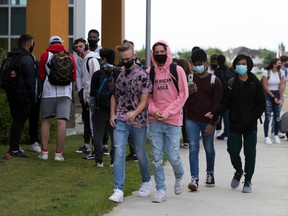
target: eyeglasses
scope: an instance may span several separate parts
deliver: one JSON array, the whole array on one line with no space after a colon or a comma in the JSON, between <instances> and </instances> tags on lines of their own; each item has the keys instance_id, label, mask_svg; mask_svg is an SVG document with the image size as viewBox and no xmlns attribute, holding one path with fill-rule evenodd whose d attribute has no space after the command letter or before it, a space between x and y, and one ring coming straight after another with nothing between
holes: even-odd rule
<instances>
[{"instance_id":1,"label":"eyeglasses","mask_svg":"<svg viewBox=\"0 0 288 216\"><path fill-rule=\"evenodd\" d=\"M133 56L129 58L123 59L120 58L120 61L126 63L124 62L128 62L132 60L134 56L133 54Z\"/></svg>"}]
</instances>

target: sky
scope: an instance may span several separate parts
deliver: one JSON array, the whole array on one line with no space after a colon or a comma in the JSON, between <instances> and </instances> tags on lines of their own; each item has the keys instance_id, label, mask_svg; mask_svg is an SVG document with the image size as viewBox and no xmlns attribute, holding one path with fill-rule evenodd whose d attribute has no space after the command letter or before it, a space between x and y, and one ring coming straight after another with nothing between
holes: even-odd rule
<instances>
[{"instance_id":1,"label":"sky","mask_svg":"<svg viewBox=\"0 0 288 216\"><path fill-rule=\"evenodd\" d=\"M239 1L229 0L203 0L199 1L185 0L151 0L151 45L160 40L164 40L168 42L172 51L175 52L185 50L190 50L194 46L199 46L204 49L211 48L218 48L225 52L228 49L244 46L253 49L260 49L265 48L276 52L278 48L279 44L283 43L287 52L288 48L288 0L261 1L251 0L243 0ZM140 50L145 45L146 37L146 0L125 0L125 38L134 42L136 50ZM86 0L86 31L93 28L99 29L101 39L101 0Z\"/></svg>"}]
</instances>

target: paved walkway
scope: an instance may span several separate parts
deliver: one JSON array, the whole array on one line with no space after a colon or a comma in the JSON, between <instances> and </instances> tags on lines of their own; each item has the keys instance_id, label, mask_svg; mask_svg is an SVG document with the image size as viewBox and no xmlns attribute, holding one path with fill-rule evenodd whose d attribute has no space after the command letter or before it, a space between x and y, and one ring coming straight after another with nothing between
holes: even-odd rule
<instances>
[{"instance_id":1,"label":"paved walkway","mask_svg":"<svg viewBox=\"0 0 288 216\"><path fill-rule=\"evenodd\" d=\"M174 178L172 170L169 162L165 167L167 190L167 198L166 202L160 204L152 203L151 201L156 189L154 187L151 196L144 198L137 197L136 191L130 196L124 198L124 202L116 206L112 212L105 216L180 216L192 215L199 216L264 216L288 216L288 141L282 140L281 145L263 145L263 125L259 125L256 168L252 181L253 187L253 193L249 194L245 194L241 192L243 185L242 183L238 189L231 189L230 184L234 171L230 162L229 156L226 150L226 141L216 141L215 145L216 149L215 180L216 186L211 188L205 187L204 181L206 176L205 167L206 167L204 149L200 149L200 173L199 190L196 192L190 192L187 187L190 180L189 163L189 151L181 148L181 156L185 172L185 188L183 193L178 196L174 194Z\"/></svg>"}]
</instances>

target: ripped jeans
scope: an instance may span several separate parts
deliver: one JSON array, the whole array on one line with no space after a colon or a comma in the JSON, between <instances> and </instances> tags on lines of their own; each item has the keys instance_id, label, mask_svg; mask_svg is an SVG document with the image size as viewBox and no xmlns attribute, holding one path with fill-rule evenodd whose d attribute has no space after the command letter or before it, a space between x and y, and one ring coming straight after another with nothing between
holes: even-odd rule
<instances>
[{"instance_id":1,"label":"ripped jeans","mask_svg":"<svg viewBox=\"0 0 288 216\"><path fill-rule=\"evenodd\" d=\"M271 113L273 112L274 127L273 130L275 135L278 135L279 130L280 116L281 107L280 105L275 103L272 97L265 93L266 101L265 117L264 124L264 131L265 137L268 137L269 130L269 126L271 119ZM279 98L280 96L280 92L278 91L272 91L275 97Z\"/></svg>"},{"instance_id":2,"label":"ripped jeans","mask_svg":"<svg viewBox=\"0 0 288 216\"><path fill-rule=\"evenodd\" d=\"M163 156L165 151L167 158L173 169L175 178L179 178L183 176L184 172L181 161L179 152L180 144L180 138L181 128L180 126L176 126L159 121L157 121L150 124L150 142L152 149L152 161L155 181L157 190L166 190L165 180L165 176L163 166Z\"/></svg>"}]
</instances>

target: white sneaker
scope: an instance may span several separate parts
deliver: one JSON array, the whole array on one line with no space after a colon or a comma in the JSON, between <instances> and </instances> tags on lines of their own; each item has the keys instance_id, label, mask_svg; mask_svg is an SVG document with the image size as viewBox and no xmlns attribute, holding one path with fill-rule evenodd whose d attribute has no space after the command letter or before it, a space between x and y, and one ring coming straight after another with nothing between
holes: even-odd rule
<instances>
[{"instance_id":1,"label":"white sneaker","mask_svg":"<svg viewBox=\"0 0 288 216\"><path fill-rule=\"evenodd\" d=\"M165 201L166 201L166 192L163 190L157 190L157 191L154 197L153 198L152 202L157 203L161 203Z\"/></svg>"},{"instance_id":2,"label":"white sneaker","mask_svg":"<svg viewBox=\"0 0 288 216\"><path fill-rule=\"evenodd\" d=\"M96 166L102 168L104 167L103 161L102 163L96 163Z\"/></svg>"},{"instance_id":3,"label":"white sneaker","mask_svg":"<svg viewBox=\"0 0 288 216\"><path fill-rule=\"evenodd\" d=\"M214 136L215 138L221 135L221 130L215 130Z\"/></svg>"},{"instance_id":4,"label":"white sneaker","mask_svg":"<svg viewBox=\"0 0 288 216\"><path fill-rule=\"evenodd\" d=\"M269 145L273 144L272 143L271 139L269 138L271 137L265 137L265 139L264 144Z\"/></svg>"},{"instance_id":5,"label":"white sneaker","mask_svg":"<svg viewBox=\"0 0 288 216\"><path fill-rule=\"evenodd\" d=\"M109 200L119 203L124 201L123 200L124 194L122 190L118 189L114 189L114 193L109 197Z\"/></svg>"},{"instance_id":6,"label":"white sneaker","mask_svg":"<svg viewBox=\"0 0 288 216\"><path fill-rule=\"evenodd\" d=\"M38 157L43 160L48 160L48 151L46 152L41 151Z\"/></svg>"},{"instance_id":7,"label":"white sneaker","mask_svg":"<svg viewBox=\"0 0 288 216\"><path fill-rule=\"evenodd\" d=\"M152 180L148 181L150 182L142 182L141 188L139 189L138 194L139 197L145 197L149 196L151 191L152 185Z\"/></svg>"},{"instance_id":8,"label":"white sneaker","mask_svg":"<svg viewBox=\"0 0 288 216\"><path fill-rule=\"evenodd\" d=\"M54 160L59 161L64 161L64 158L62 153L55 153Z\"/></svg>"},{"instance_id":9,"label":"white sneaker","mask_svg":"<svg viewBox=\"0 0 288 216\"><path fill-rule=\"evenodd\" d=\"M184 186L183 177L179 177L181 178L177 178L175 179L174 192L176 195L180 195L182 193Z\"/></svg>"},{"instance_id":10,"label":"white sneaker","mask_svg":"<svg viewBox=\"0 0 288 216\"><path fill-rule=\"evenodd\" d=\"M275 134L274 139L275 144L281 144L281 143L280 139L278 135L276 135Z\"/></svg>"},{"instance_id":11,"label":"white sneaker","mask_svg":"<svg viewBox=\"0 0 288 216\"><path fill-rule=\"evenodd\" d=\"M38 142L36 142L31 145L31 150L35 152L40 153L41 152L41 148Z\"/></svg>"}]
</instances>

